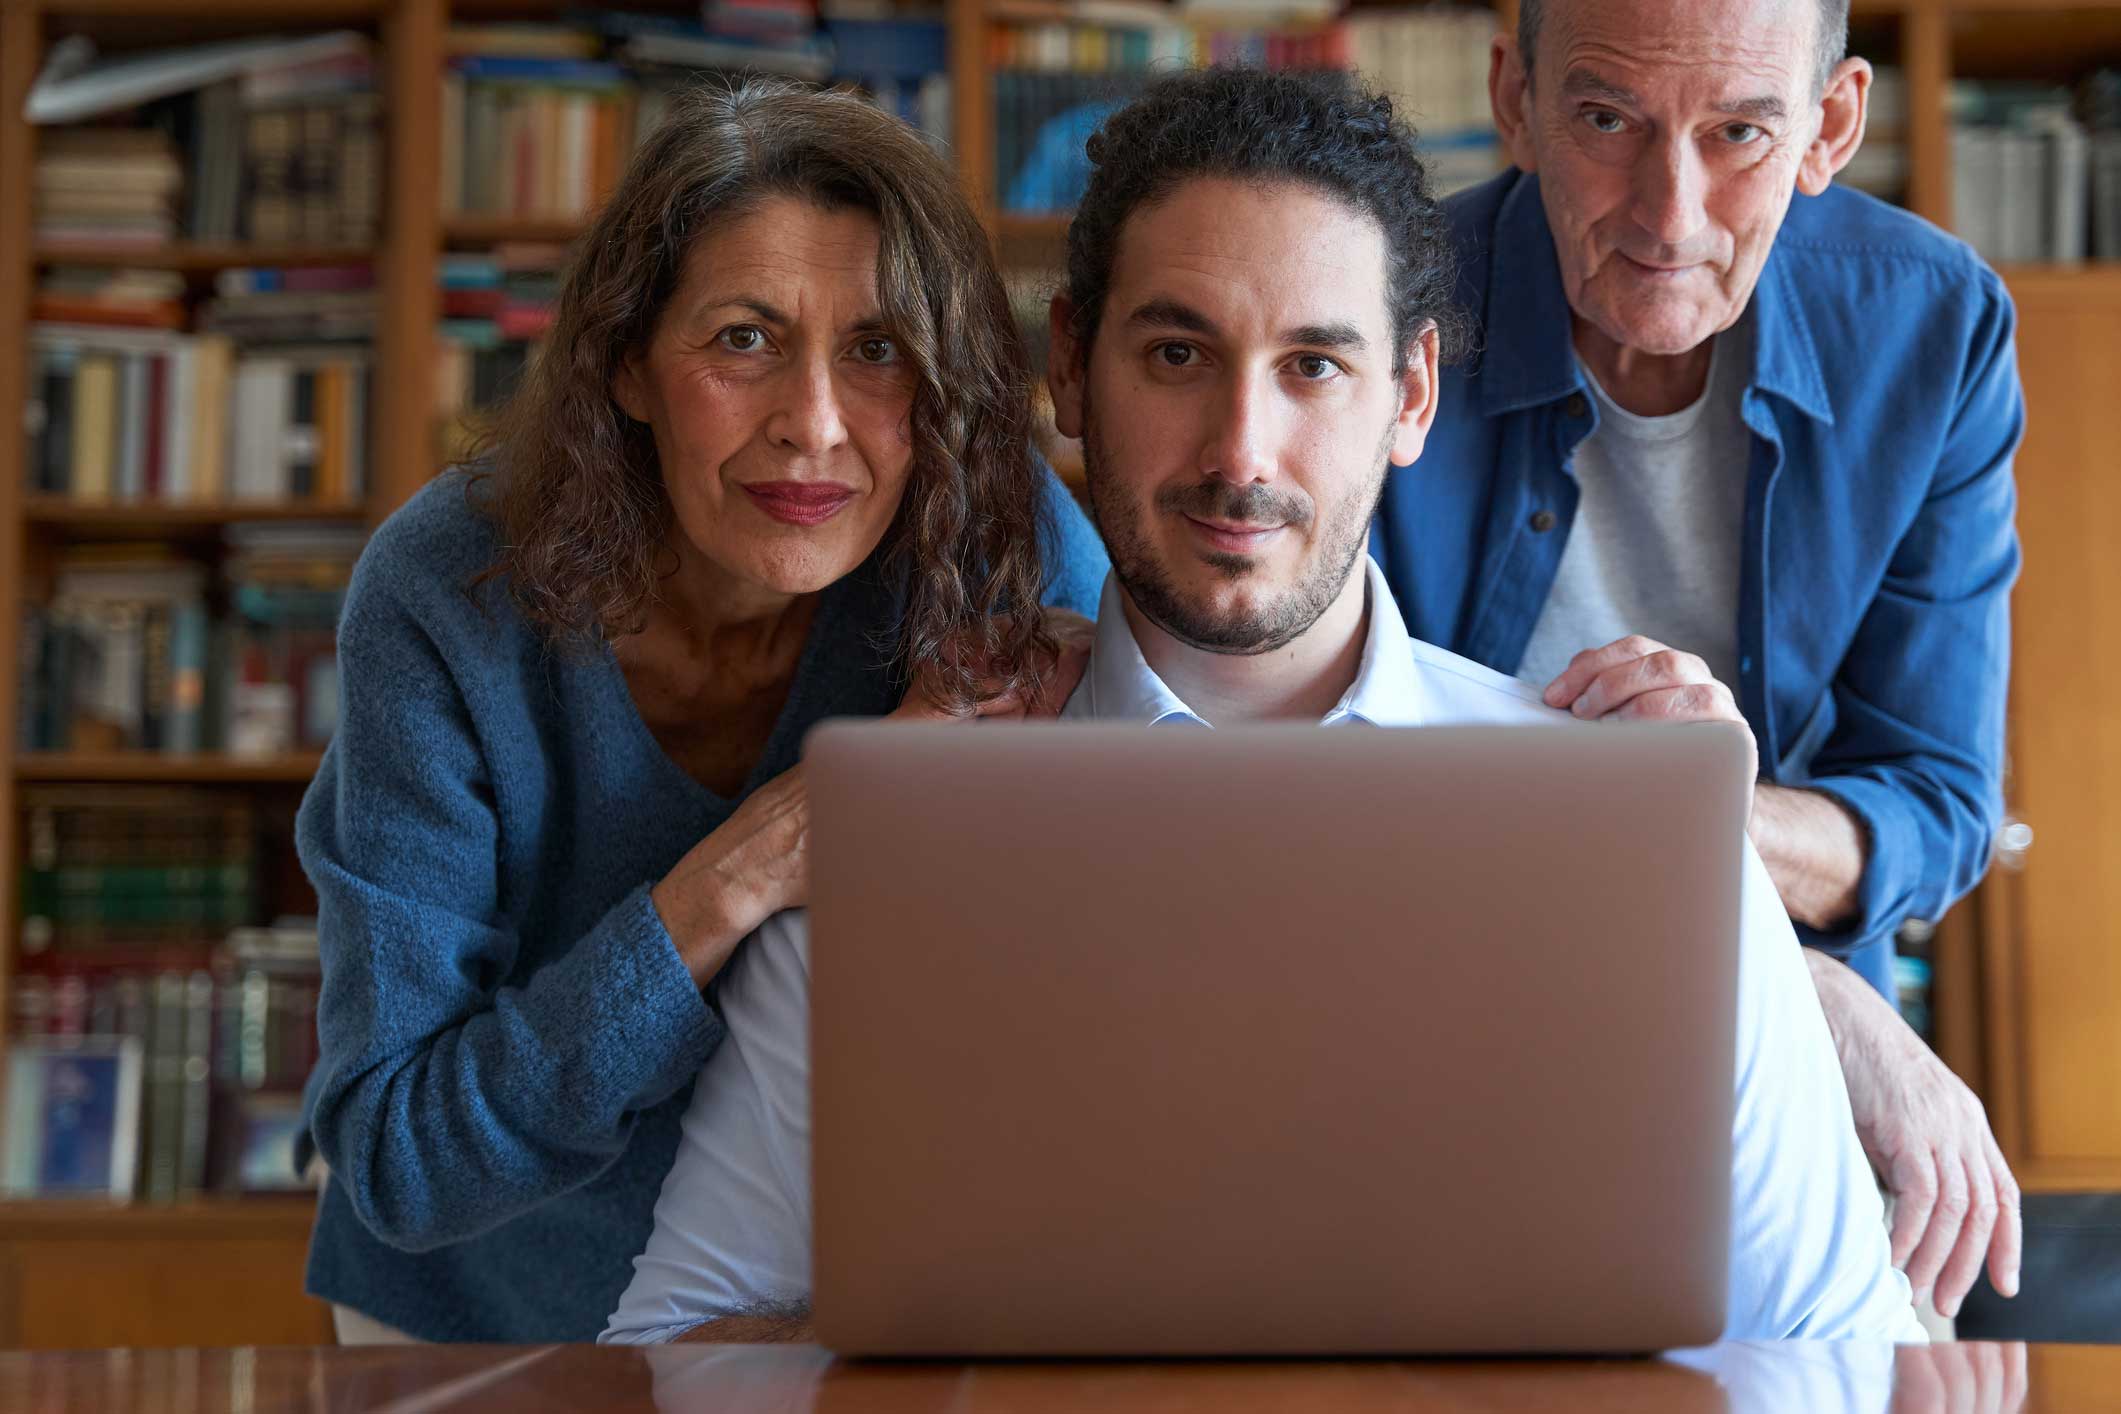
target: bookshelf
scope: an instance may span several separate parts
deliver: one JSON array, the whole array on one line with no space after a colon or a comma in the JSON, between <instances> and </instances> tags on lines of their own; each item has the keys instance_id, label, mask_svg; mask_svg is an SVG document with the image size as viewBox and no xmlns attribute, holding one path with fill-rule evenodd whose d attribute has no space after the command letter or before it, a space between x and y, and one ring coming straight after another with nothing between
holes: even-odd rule
<instances>
[{"instance_id":1,"label":"bookshelf","mask_svg":"<svg viewBox=\"0 0 2121 1414\"><path fill-rule=\"evenodd\" d=\"M313 752L257 758L15 751L19 613L36 567L71 541L213 539L232 523L325 519L372 526L412 494L436 468L434 405L442 259L512 244L564 244L580 233L579 221L444 214L438 173L446 31L452 23L559 19L564 0L9 0L0 6L0 340L0 408L26 402L25 333L37 270L48 263L175 271L197 285L232 267L376 266L382 316L376 331L368 492L358 503L226 506L91 505L26 494L24 438L0 435L0 678L0 896L9 908L0 961L0 1017L6 1017L14 944L19 788L57 782L207 786L291 798L317 767ZM1939 931L1939 1048L1989 1099L2003 1140L2030 1187L2095 1180L2121 1187L2121 1102L2082 1078L2121 1070L2121 982L2100 959L2121 956L2121 902L2092 883L2112 857L2080 842L2121 838L2121 820L2101 800L2121 798L2121 764L2103 778L2071 767L2086 740L2121 763L2111 712L2058 686L2086 678L2082 626L2090 602L2107 644L2121 644L2121 595L2088 531L2121 517L2093 470L2111 464L2100 411L2121 379L2121 266L2026 266L2005 272L2022 310L2021 344L2035 427L2020 463L2028 569L2018 608L2022 643L2014 674L2015 792L2063 848L2036 850L2027 872L1996 880ZM47 42L72 32L118 47L347 26L376 36L385 123L382 222L373 245L179 242L157 250L54 248L34 240L31 197L36 141L22 108ZM297 1298L308 1201L247 1198L134 1208L48 1203L0 1203L0 1345L49 1339L142 1343L329 1339L318 1308ZM2063 71L2121 62L2121 0L1854 0L1858 51L1882 41L1907 82L1907 204L1942 225L1953 213L1947 87L1960 74L2010 64ZM947 0L953 160L1010 265L1050 266L1065 234L1065 217L998 210L988 28L997 23L1062 23L1073 13L1062 0ZM232 1251L257 1288L204 1317L145 1314L125 1264L109 1267L101 1285L70 1275L91 1248L106 1262L121 1248L128 1263L169 1276ZM41 1280L84 1291L70 1330L23 1316ZM683 0L639 0L627 8L684 12ZM2121 680L2121 660L2102 648L2105 680ZM1499 0L1497 23L1514 24L1515 0ZM2074 1020L2067 1030L2043 1024L2058 1008Z\"/></svg>"}]
</instances>

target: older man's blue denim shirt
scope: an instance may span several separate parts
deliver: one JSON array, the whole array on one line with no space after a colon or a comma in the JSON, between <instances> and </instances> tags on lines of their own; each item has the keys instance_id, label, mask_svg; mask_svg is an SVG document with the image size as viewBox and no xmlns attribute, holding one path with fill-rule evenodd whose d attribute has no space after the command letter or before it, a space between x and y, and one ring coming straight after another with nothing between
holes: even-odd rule
<instances>
[{"instance_id":1,"label":"older man's blue denim shirt","mask_svg":"<svg viewBox=\"0 0 2121 1414\"><path fill-rule=\"evenodd\" d=\"M1869 846L1854 922L1832 935L1798 927L1803 941L1845 958L1891 998L1892 935L1908 917L1936 918L1981 877L1999 819L2009 632L2008 593L2019 568L2011 461L2025 423L2013 341L2015 315L2002 281L1965 246L1912 215L1840 188L1794 201L1753 295L1754 365L1741 410L1752 435L1735 634L1740 681L1730 685L1759 742L1763 780L1830 793L1860 821ZM1537 178L1513 171L1445 204L1461 265L1457 297L1476 323L1477 351L1444 374L1437 422L1418 464L1392 473L1371 542L1414 635L1504 672L1515 672L1556 575L1577 502L1571 457L1597 417L1573 351L1571 319Z\"/></svg>"}]
</instances>

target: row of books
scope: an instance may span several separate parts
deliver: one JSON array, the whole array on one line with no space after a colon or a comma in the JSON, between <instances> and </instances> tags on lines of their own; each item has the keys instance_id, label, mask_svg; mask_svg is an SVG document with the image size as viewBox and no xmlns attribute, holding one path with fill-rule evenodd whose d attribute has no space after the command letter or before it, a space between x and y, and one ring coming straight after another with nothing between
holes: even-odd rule
<instances>
[{"instance_id":1,"label":"row of books","mask_svg":"<svg viewBox=\"0 0 2121 1414\"><path fill-rule=\"evenodd\" d=\"M588 61L468 55L454 60L443 85L441 174L443 213L538 218L581 218L612 189L635 143L634 96L623 71L616 65Z\"/></svg>"},{"instance_id":2,"label":"row of books","mask_svg":"<svg viewBox=\"0 0 2121 1414\"><path fill-rule=\"evenodd\" d=\"M36 324L31 329L28 490L85 502L205 504L310 501L336 506L357 502L365 494L371 376L367 345L244 347L226 335L124 330L88 325Z\"/></svg>"},{"instance_id":3,"label":"row of books","mask_svg":"<svg viewBox=\"0 0 2121 1414\"><path fill-rule=\"evenodd\" d=\"M1348 67L1351 50L1345 26L1312 24L1297 29L1216 27L1173 22L1161 6L1144 6L1141 20L1127 23L996 23L988 31L994 117L994 171L1003 210L1020 213L1057 213L1073 208L1088 183L1089 169L1084 144L1106 116L1138 94L1158 71L1179 65L1231 60L1278 68L1315 69Z\"/></svg>"},{"instance_id":4,"label":"row of books","mask_svg":"<svg viewBox=\"0 0 2121 1414\"><path fill-rule=\"evenodd\" d=\"M438 333L435 412L443 429L443 454L453 460L462 454L470 429L467 421L494 409L512 393L551 325L558 296L564 250L549 245L503 244L486 253L445 256L440 269L442 320Z\"/></svg>"},{"instance_id":5,"label":"row of books","mask_svg":"<svg viewBox=\"0 0 2121 1414\"><path fill-rule=\"evenodd\" d=\"M1951 90L1953 213L1955 231L1991 262L2079 264L2087 259L2121 260L2121 71L2105 71L2077 90L2042 85L2001 83L1959 83Z\"/></svg>"},{"instance_id":6,"label":"row of books","mask_svg":"<svg viewBox=\"0 0 2121 1414\"><path fill-rule=\"evenodd\" d=\"M441 186L445 214L567 219L585 216L609 192L635 147L660 122L672 94L705 70L759 69L818 81L833 77L854 83L938 142L947 140L949 122L946 26L934 19L837 18L820 31L816 13L808 4L753 3L705 5L703 24L639 15L584 15L582 27L529 24L466 25L449 30L442 107Z\"/></svg>"},{"instance_id":7,"label":"row of books","mask_svg":"<svg viewBox=\"0 0 2121 1414\"><path fill-rule=\"evenodd\" d=\"M21 645L18 741L24 751L222 752L254 758L323 748L338 720L335 623L364 533L356 526L236 525L224 531L231 544L216 583L202 565L181 560L161 546L75 546L61 558L50 601L25 606Z\"/></svg>"},{"instance_id":8,"label":"row of books","mask_svg":"<svg viewBox=\"0 0 2121 1414\"><path fill-rule=\"evenodd\" d=\"M39 145L34 174L34 237L40 242L53 245L76 244L158 246L174 238L178 230L177 210L185 174L177 147L165 131L109 127L54 130Z\"/></svg>"},{"instance_id":9,"label":"row of books","mask_svg":"<svg viewBox=\"0 0 2121 1414\"><path fill-rule=\"evenodd\" d=\"M59 45L32 95L32 117L44 124L86 118L84 126L44 128L38 147L35 224L38 239L52 245L159 247L182 234L196 240L368 244L379 231L383 139L372 42L359 33L342 32L294 40L193 46L75 68Z\"/></svg>"},{"instance_id":10,"label":"row of books","mask_svg":"<svg viewBox=\"0 0 2121 1414\"><path fill-rule=\"evenodd\" d=\"M315 1017L320 982L313 922L291 919L273 928L238 928L190 967L153 964L31 970L13 981L6 1143L0 1170L7 1191L28 1197L80 1193L165 1203L208 1192L242 1193L300 1188L293 1150L300 1123L300 1088L317 1059Z\"/></svg>"},{"instance_id":11,"label":"row of books","mask_svg":"<svg viewBox=\"0 0 2121 1414\"><path fill-rule=\"evenodd\" d=\"M187 963L235 928L254 923L259 909L258 811L242 793L175 787L29 786L19 800L24 834L21 956L80 966Z\"/></svg>"}]
</instances>

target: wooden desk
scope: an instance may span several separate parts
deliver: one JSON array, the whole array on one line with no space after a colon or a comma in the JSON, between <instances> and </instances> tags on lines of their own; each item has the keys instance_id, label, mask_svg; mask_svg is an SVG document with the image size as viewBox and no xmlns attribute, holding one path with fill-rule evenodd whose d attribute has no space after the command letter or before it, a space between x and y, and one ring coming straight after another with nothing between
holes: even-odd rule
<instances>
[{"instance_id":1,"label":"wooden desk","mask_svg":"<svg viewBox=\"0 0 2121 1414\"><path fill-rule=\"evenodd\" d=\"M1427 1414L1433 1411L1639 1411L1643 1414L1986 1414L2121 1408L2121 1346L1949 1345L1922 1347L1788 1343L1726 1345L1655 1360L1604 1361L1083 1364L848 1364L812 1347L779 1346L306 1348L0 1353L0 1409L28 1414L97 1410L97 1414L322 1414L349 1411L655 1411L665 1414L1047 1414L1051 1411L1368 1411Z\"/></svg>"}]
</instances>

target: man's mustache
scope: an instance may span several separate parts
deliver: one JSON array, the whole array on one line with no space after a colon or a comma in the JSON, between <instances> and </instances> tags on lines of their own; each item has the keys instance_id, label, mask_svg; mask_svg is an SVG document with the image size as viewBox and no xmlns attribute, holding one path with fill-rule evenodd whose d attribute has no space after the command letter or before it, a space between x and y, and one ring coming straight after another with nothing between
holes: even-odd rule
<instances>
[{"instance_id":1,"label":"man's mustache","mask_svg":"<svg viewBox=\"0 0 2121 1414\"><path fill-rule=\"evenodd\" d=\"M1156 503L1158 510L1228 524L1268 527L1308 525L1314 511L1308 499L1259 484L1236 486L1218 479L1185 486L1168 487L1158 492Z\"/></svg>"}]
</instances>

